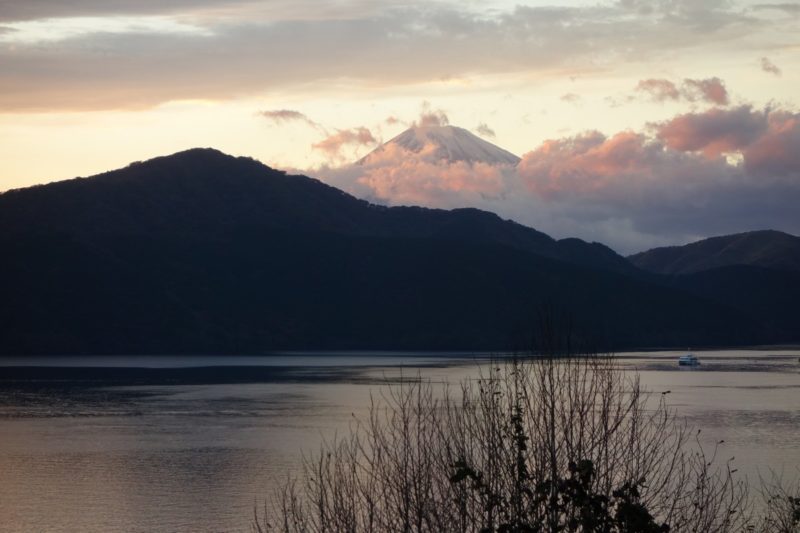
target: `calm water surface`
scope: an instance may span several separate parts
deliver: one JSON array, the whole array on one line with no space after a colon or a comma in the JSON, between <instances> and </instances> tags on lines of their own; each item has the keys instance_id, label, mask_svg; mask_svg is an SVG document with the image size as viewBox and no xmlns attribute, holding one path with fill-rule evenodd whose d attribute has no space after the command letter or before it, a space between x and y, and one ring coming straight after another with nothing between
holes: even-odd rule
<instances>
[{"instance_id":1,"label":"calm water surface","mask_svg":"<svg viewBox=\"0 0 800 533\"><path fill-rule=\"evenodd\" d=\"M346 431L355 418L365 415L368 399L403 374L453 383L476 374L482 357L453 354L360 354L338 353L253 357L117 357L0 359L0 532L52 531L99 532L168 531L248 531L253 509L286 473L297 466L301 452L314 452L323 438ZM797 476L800 459L800 351L699 351L702 364L698 369L678 369L676 362L679 352L627 353L618 358L624 368L638 371L646 387L657 392L671 390L670 402L693 427L702 428L701 439L705 446L722 439L721 458L734 457L740 471L752 478L769 469Z\"/></svg>"}]
</instances>

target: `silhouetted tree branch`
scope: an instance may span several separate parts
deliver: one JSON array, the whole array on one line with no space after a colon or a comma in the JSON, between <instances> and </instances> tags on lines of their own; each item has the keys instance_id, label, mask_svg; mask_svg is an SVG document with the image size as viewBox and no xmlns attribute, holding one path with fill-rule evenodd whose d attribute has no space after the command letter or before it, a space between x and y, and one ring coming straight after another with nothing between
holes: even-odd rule
<instances>
[{"instance_id":1,"label":"silhouetted tree branch","mask_svg":"<svg viewBox=\"0 0 800 533\"><path fill-rule=\"evenodd\" d=\"M313 532L608 532L729 532L750 530L768 524L786 533L798 524L798 501L790 490L769 495L774 503L769 514L759 519L753 517L746 484L737 478L731 463L717 460L718 445L709 457L696 437L666 404L666 395L643 392L637 376L620 371L613 357L596 353L574 335L570 325L551 314L540 316L531 356L492 363L477 379L463 381L456 390L413 379L392 387L371 405L369 418L356 424L348 435L324 446L319 455L305 461L302 473L284 483L254 524L254 531Z\"/></svg>"}]
</instances>

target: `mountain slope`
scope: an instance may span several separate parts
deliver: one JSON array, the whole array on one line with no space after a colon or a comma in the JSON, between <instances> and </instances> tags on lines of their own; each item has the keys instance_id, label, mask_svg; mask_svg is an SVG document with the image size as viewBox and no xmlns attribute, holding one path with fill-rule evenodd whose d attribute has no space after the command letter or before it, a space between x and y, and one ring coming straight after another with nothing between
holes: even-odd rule
<instances>
[{"instance_id":1,"label":"mountain slope","mask_svg":"<svg viewBox=\"0 0 800 533\"><path fill-rule=\"evenodd\" d=\"M604 246L573 239L561 243L533 229L502 219L494 214L474 209L441 210L416 207L387 207L372 205L309 177L287 175L248 158L234 158L212 149L194 149L140 163L92 177L65 181L0 194L0 234L58 231L87 239L94 235L110 233L153 233L161 231L190 234L199 232L212 235L232 227L253 226L298 230L316 230L366 236L393 236L413 238L441 238L508 245L540 255L573 263L623 272L635 271L627 260Z\"/></svg>"},{"instance_id":2,"label":"mountain slope","mask_svg":"<svg viewBox=\"0 0 800 533\"><path fill-rule=\"evenodd\" d=\"M0 318L5 327L0 353L129 353L258 353L278 349L435 349L498 350L522 347L529 327L540 307L554 302L574 315L577 325L609 346L736 344L769 340L757 326L735 311L675 290L644 283L621 275L571 266L501 245L482 245L444 240L365 237L328 233L242 228L207 238L160 232L154 235L103 235L89 244L57 234L3 244L7 259L0 266L0 292L3 296Z\"/></svg>"},{"instance_id":3,"label":"mountain slope","mask_svg":"<svg viewBox=\"0 0 800 533\"><path fill-rule=\"evenodd\" d=\"M800 332L800 308L797 304L800 300L800 270L791 270L771 269L748 265L732 265L690 274L671 276L668 282L673 286L738 310L756 321L762 321L775 331Z\"/></svg>"},{"instance_id":4,"label":"mountain slope","mask_svg":"<svg viewBox=\"0 0 800 533\"><path fill-rule=\"evenodd\" d=\"M630 256L629 260L641 269L663 274L683 274L694 273L725 266L745 265L786 270L800 271L800 238L779 231L765 230L710 238L682 246L657 248Z\"/></svg>"},{"instance_id":5,"label":"mountain slope","mask_svg":"<svg viewBox=\"0 0 800 533\"><path fill-rule=\"evenodd\" d=\"M233 158L211 150L193 150L97 176L0 194L0 277L1 353L258 353L278 349L515 349L540 306L554 302L571 312L588 333L612 346L738 344L787 340L787 333L731 307L681 289L588 265L612 252L599 245L559 240L481 211L375 207L309 178L285 175L246 158ZM582 264L547 256L537 250L577 255Z\"/></svg>"},{"instance_id":6,"label":"mountain slope","mask_svg":"<svg viewBox=\"0 0 800 533\"><path fill-rule=\"evenodd\" d=\"M460 127L446 125L444 126L415 126L404 131L360 160L358 164L368 164L379 158L381 153L394 146L416 154L421 154L430 159L437 161L443 160L450 163L460 161L470 163L484 163L494 165L515 165L521 160L517 156L493 144L488 142Z\"/></svg>"}]
</instances>

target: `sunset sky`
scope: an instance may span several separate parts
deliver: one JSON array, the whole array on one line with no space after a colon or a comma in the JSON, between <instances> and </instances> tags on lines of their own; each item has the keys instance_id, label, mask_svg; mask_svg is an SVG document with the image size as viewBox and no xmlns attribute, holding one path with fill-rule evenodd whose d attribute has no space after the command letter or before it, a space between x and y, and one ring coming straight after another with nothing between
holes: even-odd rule
<instances>
[{"instance_id":1,"label":"sunset sky","mask_svg":"<svg viewBox=\"0 0 800 533\"><path fill-rule=\"evenodd\" d=\"M800 2L665 0L483 2L267 0L3 0L0 4L0 191L96 173L199 145L256 158L273 167L302 171L373 201L390 204L415 203L439 207L474 206L489 209L559 237L574 236L605 242L623 253L707 236L767 227L800 234ZM397 157L379 168L356 169L349 164L411 125L429 119L463 127L524 158L517 168L470 168Z\"/></svg>"}]
</instances>

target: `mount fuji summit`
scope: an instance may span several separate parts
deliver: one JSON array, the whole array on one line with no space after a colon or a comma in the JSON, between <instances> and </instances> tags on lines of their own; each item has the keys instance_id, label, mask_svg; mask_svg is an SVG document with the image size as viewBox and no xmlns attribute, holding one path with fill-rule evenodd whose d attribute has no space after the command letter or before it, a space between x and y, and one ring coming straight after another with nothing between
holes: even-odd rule
<instances>
[{"instance_id":1,"label":"mount fuji summit","mask_svg":"<svg viewBox=\"0 0 800 533\"><path fill-rule=\"evenodd\" d=\"M358 161L360 165L369 164L377 161L382 153L391 147L395 147L439 161L450 163L456 162L477 163L483 163L493 165L515 165L520 161L519 157L489 142L484 140L463 128L450 125L424 125L411 127L377 148Z\"/></svg>"}]
</instances>

